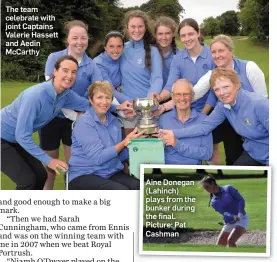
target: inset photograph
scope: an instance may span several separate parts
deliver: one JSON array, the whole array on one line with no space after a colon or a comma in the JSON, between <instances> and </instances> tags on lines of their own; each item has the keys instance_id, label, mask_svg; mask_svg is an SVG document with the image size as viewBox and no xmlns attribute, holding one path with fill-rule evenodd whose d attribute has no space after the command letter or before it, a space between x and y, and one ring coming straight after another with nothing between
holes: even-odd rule
<instances>
[{"instance_id":1,"label":"inset photograph","mask_svg":"<svg viewBox=\"0 0 277 262\"><path fill-rule=\"evenodd\" d=\"M199 252L209 256L255 256L266 257L270 255L270 219L271 187L271 167L237 167L215 166L187 166L155 165L141 165L140 218L140 254L151 255L199 255Z\"/></svg>"}]
</instances>

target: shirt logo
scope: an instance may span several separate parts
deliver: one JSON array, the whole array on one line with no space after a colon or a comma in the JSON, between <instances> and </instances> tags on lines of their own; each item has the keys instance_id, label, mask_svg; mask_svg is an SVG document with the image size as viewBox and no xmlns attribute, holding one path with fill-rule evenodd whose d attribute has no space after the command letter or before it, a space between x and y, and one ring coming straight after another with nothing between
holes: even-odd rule
<instances>
[{"instance_id":1,"label":"shirt logo","mask_svg":"<svg viewBox=\"0 0 277 262\"><path fill-rule=\"evenodd\" d=\"M137 146L136 148L135 146L133 149L133 152L137 152L138 150Z\"/></svg>"},{"instance_id":2,"label":"shirt logo","mask_svg":"<svg viewBox=\"0 0 277 262\"><path fill-rule=\"evenodd\" d=\"M83 78L87 78L87 73L85 72L83 72L82 75Z\"/></svg>"},{"instance_id":3,"label":"shirt logo","mask_svg":"<svg viewBox=\"0 0 277 262\"><path fill-rule=\"evenodd\" d=\"M246 117L245 122L247 125L251 125L251 123L249 119L247 118Z\"/></svg>"},{"instance_id":4,"label":"shirt logo","mask_svg":"<svg viewBox=\"0 0 277 262\"><path fill-rule=\"evenodd\" d=\"M137 64L140 64L138 65L142 64L143 61L140 57L137 61Z\"/></svg>"},{"instance_id":5,"label":"shirt logo","mask_svg":"<svg viewBox=\"0 0 277 262\"><path fill-rule=\"evenodd\" d=\"M208 65L207 64L203 64L202 68L206 70L207 68L208 70Z\"/></svg>"}]
</instances>

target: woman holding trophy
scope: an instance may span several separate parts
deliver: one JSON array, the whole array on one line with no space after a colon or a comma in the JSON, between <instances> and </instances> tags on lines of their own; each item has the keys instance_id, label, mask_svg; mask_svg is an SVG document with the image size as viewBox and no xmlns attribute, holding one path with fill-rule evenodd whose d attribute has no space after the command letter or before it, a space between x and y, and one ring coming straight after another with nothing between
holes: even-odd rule
<instances>
[{"instance_id":1,"label":"woman holding trophy","mask_svg":"<svg viewBox=\"0 0 277 262\"><path fill-rule=\"evenodd\" d=\"M88 95L91 106L86 112L77 119L72 134L72 153L69 162L69 189L76 190L139 190L139 180L138 180L123 172L123 166L122 162L128 158L128 153L126 148L131 139L137 138L141 136L143 132L138 133L136 128L123 140L119 120L109 112L114 95L112 86L106 82L99 82L97 81L89 87Z\"/></svg>"},{"instance_id":2,"label":"woman holding trophy","mask_svg":"<svg viewBox=\"0 0 277 262\"><path fill-rule=\"evenodd\" d=\"M154 42L154 39L150 31L149 18L145 13L139 10L133 10L126 13L124 22L125 26L125 32L131 40L125 43L123 54L120 63L120 67L122 78L122 93L132 99L151 97L152 93L160 93L163 86L163 71L162 58L157 47L150 44ZM133 130L137 123L136 119L128 120L130 119L123 119L124 130L125 136Z\"/></svg>"}]
</instances>

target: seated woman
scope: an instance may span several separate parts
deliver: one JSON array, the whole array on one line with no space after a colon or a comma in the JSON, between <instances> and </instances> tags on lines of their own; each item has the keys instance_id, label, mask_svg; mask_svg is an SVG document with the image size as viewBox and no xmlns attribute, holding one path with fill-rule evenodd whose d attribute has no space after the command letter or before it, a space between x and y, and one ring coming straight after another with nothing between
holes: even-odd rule
<instances>
[{"instance_id":1,"label":"seated woman","mask_svg":"<svg viewBox=\"0 0 277 262\"><path fill-rule=\"evenodd\" d=\"M231 125L238 134L244 138L243 147L244 150L241 156L235 161L234 165L251 166L264 165L268 165L269 157L269 106L268 99L256 93L247 91L241 88L239 77L233 69L227 68L216 68L212 73L210 83L213 90L219 101L211 114L201 123L192 127L173 130L160 130L160 136L168 143L172 143L176 138L201 136L209 133L225 120L227 118Z\"/></svg>"},{"instance_id":2,"label":"seated woman","mask_svg":"<svg viewBox=\"0 0 277 262\"><path fill-rule=\"evenodd\" d=\"M39 129L48 123L58 115L63 107L80 111L86 111L89 106L88 100L82 97L70 90L76 79L78 64L77 60L73 56L66 55L61 57L55 62L53 78L48 81L33 86L23 91L12 103L1 110L1 169L16 185L16 189L27 190L38 190L43 189L47 176L46 170L43 166L43 164L55 172L57 172L57 168L67 169L67 164L62 161L51 157L47 154L33 141L32 134Z\"/></svg>"},{"instance_id":3,"label":"seated woman","mask_svg":"<svg viewBox=\"0 0 277 262\"><path fill-rule=\"evenodd\" d=\"M214 209L216 211L223 215L224 224L216 244L219 245L232 247L236 247L236 243L239 238L245 233L248 226L248 217L245 211L245 201L237 189L230 185L222 186L217 185L216 180L210 175L203 178L200 182L202 186L210 195L209 207L211 205Z\"/></svg>"},{"instance_id":4,"label":"seated woman","mask_svg":"<svg viewBox=\"0 0 277 262\"><path fill-rule=\"evenodd\" d=\"M107 82L95 82L89 88L89 99L91 106L83 115L78 118L73 129L72 138L72 153L69 162L69 190L76 190L139 190L139 180L128 175L122 172L123 168L122 161L128 158L127 146L131 139L140 137L143 133L137 133L137 128L132 132L122 141L122 134L119 120L108 111L111 106L114 94L112 86Z\"/></svg>"},{"instance_id":5,"label":"seated woman","mask_svg":"<svg viewBox=\"0 0 277 262\"><path fill-rule=\"evenodd\" d=\"M185 79L179 79L174 83L172 91L172 99L175 104L175 108L172 110L162 115L159 120L159 127L163 129L173 129L186 128L202 122L206 117L206 115L202 114L195 109L190 107L193 100L194 93L192 84ZM196 137L188 138L175 139L173 143L165 142L166 145L165 150L165 164L185 164L198 165L202 164L202 160L209 160L212 155L213 142L211 133L206 135Z\"/></svg>"}]
</instances>

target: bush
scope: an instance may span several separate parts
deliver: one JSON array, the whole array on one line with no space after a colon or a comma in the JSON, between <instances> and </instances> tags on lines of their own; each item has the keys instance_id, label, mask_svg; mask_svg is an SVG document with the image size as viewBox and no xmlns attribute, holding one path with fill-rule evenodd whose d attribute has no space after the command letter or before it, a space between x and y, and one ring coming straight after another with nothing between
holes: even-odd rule
<instances>
[{"instance_id":1,"label":"bush","mask_svg":"<svg viewBox=\"0 0 277 262\"><path fill-rule=\"evenodd\" d=\"M1 68L1 76L2 80L24 80L27 78L25 70L23 66L19 64L15 63L11 63L3 61Z\"/></svg>"}]
</instances>

